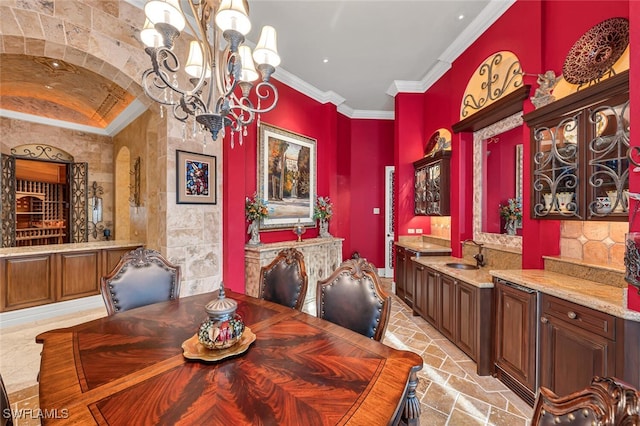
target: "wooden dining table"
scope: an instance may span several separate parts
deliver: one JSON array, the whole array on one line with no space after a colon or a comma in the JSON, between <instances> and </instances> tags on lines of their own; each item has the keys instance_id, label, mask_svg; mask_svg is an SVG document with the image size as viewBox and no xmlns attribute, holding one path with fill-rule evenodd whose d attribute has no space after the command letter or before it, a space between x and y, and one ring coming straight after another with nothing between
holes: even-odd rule
<instances>
[{"instance_id":1,"label":"wooden dining table","mask_svg":"<svg viewBox=\"0 0 640 426\"><path fill-rule=\"evenodd\" d=\"M44 332L36 337L36 341L43 344L39 382L39 400L44 424L121 425L349 425L418 424L420 410L415 391L418 382L417 373L422 367L422 357L410 351L398 350L326 321L296 310L227 290L226 297L238 301L237 311L256 338L244 353L213 362L189 359L183 355L182 344L195 335L201 322L206 318L204 306L217 296L216 292L191 296L134 309L71 327Z\"/></svg>"}]
</instances>

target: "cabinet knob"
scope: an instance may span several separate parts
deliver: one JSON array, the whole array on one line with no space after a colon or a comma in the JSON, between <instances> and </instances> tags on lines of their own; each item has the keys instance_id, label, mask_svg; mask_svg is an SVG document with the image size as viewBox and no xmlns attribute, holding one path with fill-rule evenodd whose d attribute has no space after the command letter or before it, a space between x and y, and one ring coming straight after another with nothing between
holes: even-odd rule
<instances>
[{"instance_id":1,"label":"cabinet knob","mask_svg":"<svg viewBox=\"0 0 640 426\"><path fill-rule=\"evenodd\" d=\"M541 317L540 320L541 323L545 324L549 322L549 320L545 317Z\"/></svg>"},{"instance_id":2,"label":"cabinet knob","mask_svg":"<svg viewBox=\"0 0 640 426\"><path fill-rule=\"evenodd\" d=\"M577 314L575 312L571 311L569 311L567 315L569 316L567 317L571 319L575 319L577 318Z\"/></svg>"}]
</instances>

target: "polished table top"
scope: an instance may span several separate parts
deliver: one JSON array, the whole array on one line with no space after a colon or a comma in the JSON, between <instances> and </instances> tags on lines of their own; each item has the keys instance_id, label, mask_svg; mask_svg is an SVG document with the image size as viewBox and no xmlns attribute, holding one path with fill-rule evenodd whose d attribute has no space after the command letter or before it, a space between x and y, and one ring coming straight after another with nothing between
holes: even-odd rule
<instances>
[{"instance_id":1,"label":"polished table top","mask_svg":"<svg viewBox=\"0 0 640 426\"><path fill-rule=\"evenodd\" d=\"M280 305L228 291L226 296L238 302L238 313L258 338L244 354L214 362L184 359L181 344L195 334L200 323L206 316L204 305L217 296L215 292L142 307L68 328L49 331L37 336L36 341L43 344L40 375L40 408L54 414L57 419L43 419L44 423L63 422L83 424L137 425L142 424L325 425L348 424L377 425L397 422L402 414L410 423L418 422L419 404L415 396L416 374L422 367L422 358L413 352L397 350L331 323Z\"/></svg>"}]
</instances>

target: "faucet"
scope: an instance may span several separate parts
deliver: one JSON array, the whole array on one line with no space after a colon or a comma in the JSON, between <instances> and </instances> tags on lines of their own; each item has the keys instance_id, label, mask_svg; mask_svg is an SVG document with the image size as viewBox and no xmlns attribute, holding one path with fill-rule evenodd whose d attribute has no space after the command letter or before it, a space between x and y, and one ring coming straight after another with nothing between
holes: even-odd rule
<instances>
[{"instance_id":1,"label":"faucet","mask_svg":"<svg viewBox=\"0 0 640 426\"><path fill-rule=\"evenodd\" d=\"M472 239L467 239L461 242L462 247L463 246L467 243L471 243L477 246L478 248L478 253L472 257L476 260L476 264L478 268L479 268L486 265L486 261L484 260L484 256L482 253L483 248L483 244L477 242Z\"/></svg>"}]
</instances>

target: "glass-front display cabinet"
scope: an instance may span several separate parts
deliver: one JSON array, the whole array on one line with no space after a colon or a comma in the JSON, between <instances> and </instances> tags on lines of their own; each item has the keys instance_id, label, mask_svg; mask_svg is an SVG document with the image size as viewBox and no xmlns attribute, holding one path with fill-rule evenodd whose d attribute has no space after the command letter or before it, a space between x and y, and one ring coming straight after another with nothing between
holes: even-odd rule
<instances>
[{"instance_id":1,"label":"glass-front display cabinet","mask_svg":"<svg viewBox=\"0 0 640 426\"><path fill-rule=\"evenodd\" d=\"M415 184L415 204L414 215L441 216L448 216L450 213L449 180L451 151L443 150L414 162Z\"/></svg>"},{"instance_id":2,"label":"glass-front display cabinet","mask_svg":"<svg viewBox=\"0 0 640 426\"><path fill-rule=\"evenodd\" d=\"M628 71L605 80L538 109L524 116L525 121L531 129L531 218L542 219L628 221L629 147L630 115L628 88Z\"/></svg>"}]
</instances>

